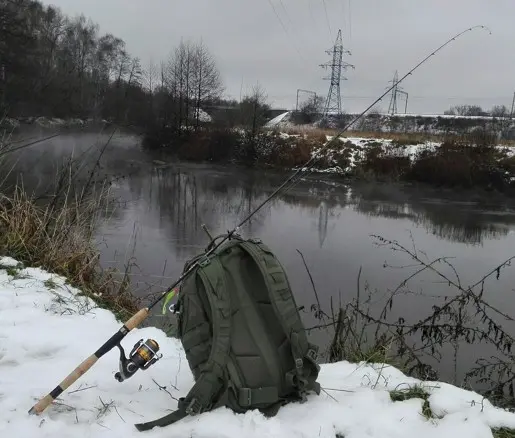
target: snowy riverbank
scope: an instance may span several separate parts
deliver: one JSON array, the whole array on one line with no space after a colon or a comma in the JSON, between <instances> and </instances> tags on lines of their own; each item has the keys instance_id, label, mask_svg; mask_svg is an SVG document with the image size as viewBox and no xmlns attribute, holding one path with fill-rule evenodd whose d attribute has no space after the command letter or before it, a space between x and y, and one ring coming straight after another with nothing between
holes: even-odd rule
<instances>
[{"instance_id":1,"label":"snowy riverbank","mask_svg":"<svg viewBox=\"0 0 515 438\"><path fill-rule=\"evenodd\" d=\"M290 405L282 409L275 418L266 419L256 411L239 416L224 408L165 428L141 433L132 426L136 422L153 420L176 408L175 398L185 395L192 385L193 381L180 343L154 328L139 329L130 333L122 343L129 349L141 338L152 337L160 343L163 358L146 372L138 372L132 379L120 384L113 378L118 366L118 350L111 351L40 416L30 416L26 413L34 403L52 389L81 361L93 352L121 326L109 311L96 308L91 300L76 295L78 291L66 285L64 279L34 268L20 269L14 260L0 257L0 431L6 436L39 438L63 436L69 438L90 437L135 437L140 436L165 437L307 437L385 438L390 437L488 438L492 436L492 428L505 427L515 429L515 414L496 408L477 394L438 382L421 382L405 376L395 368L378 365L340 363L323 365L319 380L324 390L319 397L311 397L306 404ZM429 395L430 416L421 398L393 402L389 391L404 389L419 383ZM160 389L158 385L166 386L167 391Z\"/></svg>"},{"instance_id":2,"label":"snowy riverbank","mask_svg":"<svg viewBox=\"0 0 515 438\"><path fill-rule=\"evenodd\" d=\"M338 140L327 147L322 154L320 152L327 143L322 144L318 147L313 148L311 156L322 162L322 166L314 165L313 171L321 173L331 173L348 174L355 170L357 166L362 165L368 151L375 149L378 156L393 158L407 158L413 164L423 151L433 153L438 150L442 143L433 141L428 141L410 144L400 144L394 140L382 138L356 137L348 136L350 137L339 137ZM505 146L500 144L494 147L500 154L502 153L509 158L515 156L515 147L511 146ZM281 139L299 138L299 135L292 135L284 133L280 133ZM327 135L325 140L328 142L332 141L333 136ZM342 162L346 164L341 167Z\"/></svg>"}]
</instances>

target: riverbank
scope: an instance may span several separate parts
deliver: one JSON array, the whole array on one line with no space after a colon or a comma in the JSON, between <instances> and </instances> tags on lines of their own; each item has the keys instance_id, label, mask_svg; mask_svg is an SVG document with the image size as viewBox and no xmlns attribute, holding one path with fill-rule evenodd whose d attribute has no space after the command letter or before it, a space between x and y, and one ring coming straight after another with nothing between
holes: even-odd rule
<instances>
[{"instance_id":1,"label":"riverbank","mask_svg":"<svg viewBox=\"0 0 515 438\"><path fill-rule=\"evenodd\" d=\"M11 274L16 277L24 264L42 268L66 277L71 285L81 288L82 293L94 299L98 305L114 312L122 318L126 318L138 309L137 300L130 294L130 282L127 276L129 269L125 273L103 269L100 262L100 251L94 238L94 234L98 221L99 214L109 203L108 194L100 188L92 194L74 202L68 199L71 189L69 187L61 193L56 193L52 202L43 203L31 197L19 187L9 196L0 193L0 255L13 256L23 264L19 267L10 267Z\"/></svg>"},{"instance_id":2,"label":"riverbank","mask_svg":"<svg viewBox=\"0 0 515 438\"><path fill-rule=\"evenodd\" d=\"M65 278L40 269L28 268L20 269L16 277L9 271L20 263L12 258L0 258L0 332L4 337L0 350L0 429L11 435L38 437L61 435L74 438L90 436L93 429L95 436L142 436L132 424L159 418L177 407L177 399L187 393L194 383L180 342L155 328L134 329L122 342L127 349L141 338L154 338L160 345L163 358L146 371L140 371L126 382L118 383L113 375L117 369L118 351L109 352L40 416L30 416L26 413L35 402L49 392L82 360L89 355L121 326L111 312L98 308L94 301L81 295L81 291L70 286ZM275 418L267 419L257 412L237 415L224 408L147 433L155 437L212 436L213 430L226 437L313 437L336 438L357 436L408 438L414 436L451 438L458 436L482 438L515 436L515 414L495 407L481 395L442 382L418 380L407 376L393 366L377 363L339 361L331 364L322 364L319 380L323 390L320 396L310 396L306 404L292 404L282 409Z\"/></svg>"},{"instance_id":3,"label":"riverbank","mask_svg":"<svg viewBox=\"0 0 515 438\"><path fill-rule=\"evenodd\" d=\"M435 187L465 189L475 188L501 192L511 196L515 196L515 147L498 143L487 134L479 133L458 137L449 137L441 141L422 140L404 135L372 138L368 137L343 136L333 141L333 137L321 131L294 133L266 130L253 135L243 130L206 130L199 132L191 133L167 142L162 138L146 139L145 148L161 153L163 157L168 156L195 162L233 163L265 169L296 170L314 158L308 170L312 173L337 175L341 179L350 181L402 182L427 184Z\"/></svg>"}]
</instances>

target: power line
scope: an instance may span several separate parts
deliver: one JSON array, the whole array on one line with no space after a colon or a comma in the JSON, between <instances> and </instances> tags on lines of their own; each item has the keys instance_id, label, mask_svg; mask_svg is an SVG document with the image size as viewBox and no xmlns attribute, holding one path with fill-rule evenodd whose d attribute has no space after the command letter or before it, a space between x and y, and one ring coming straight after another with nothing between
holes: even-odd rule
<instances>
[{"instance_id":1,"label":"power line","mask_svg":"<svg viewBox=\"0 0 515 438\"><path fill-rule=\"evenodd\" d=\"M327 7L325 0L322 0L324 8L326 20L330 34L331 40L333 39L332 35L332 31L331 28L328 14Z\"/></svg>"},{"instance_id":2,"label":"power line","mask_svg":"<svg viewBox=\"0 0 515 438\"><path fill-rule=\"evenodd\" d=\"M342 18L343 26L346 30L348 27L346 21L346 11L345 4L346 0L341 0L340 5L341 3L342 13Z\"/></svg>"},{"instance_id":3,"label":"power line","mask_svg":"<svg viewBox=\"0 0 515 438\"><path fill-rule=\"evenodd\" d=\"M287 35L289 38L290 36L290 35L283 21L280 17L277 11L277 10L272 2L272 0L268 0L268 2L272 8L274 12L275 15L279 21L284 31ZM304 60L302 61L307 61L303 56L300 51L296 45L297 44L293 44L293 46L297 52L299 56Z\"/></svg>"},{"instance_id":4,"label":"power line","mask_svg":"<svg viewBox=\"0 0 515 438\"><path fill-rule=\"evenodd\" d=\"M295 26L287 9L285 5L283 0L279 0L281 6L287 19L289 22L291 27L292 33L296 33L295 30ZM300 41L302 47L306 47L307 45L308 44L304 41ZM297 35L299 35L299 39L305 40L304 39L304 35L301 33ZM308 61L303 57L305 56L302 56L303 60ZM308 39L308 43L311 43L310 39L309 41Z\"/></svg>"},{"instance_id":5,"label":"power line","mask_svg":"<svg viewBox=\"0 0 515 438\"><path fill-rule=\"evenodd\" d=\"M348 0L348 5L349 23L349 38L352 43L352 10L351 1L353 0Z\"/></svg>"},{"instance_id":6,"label":"power line","mask_svg":"<svg viewBox=\"0 0 515 438\"><path fill-rule=\"evenodd\" d=\"M289 34L285 26L276 9L274 5L271 0L268 0L268 1L274 12L282 27L285 33L289 36Z\"/></svg>"},{"instance_id":7,"label":"power line","mask_svg":"<svg viewBox=\"0 0 515 438\"><path fill-rule=\"evenodd\" d=\"M317 22L316 24L315 16L314 16L310 0L307 0L307 3L310 15L312 20L315 27L318 27Z\"/></svg>"},{"instance_id":8,"label":"power line","mask_svg":"<svg viewBox=\"0 0 515 438\"><path fill-rule=\"evenodd\" d=\"M292 28L294 27L292 20L290 18L285 6L283 2L283 0L279 0L281 6L284 12L286 17L288 20Z\"/></svg>"}]
</instances>

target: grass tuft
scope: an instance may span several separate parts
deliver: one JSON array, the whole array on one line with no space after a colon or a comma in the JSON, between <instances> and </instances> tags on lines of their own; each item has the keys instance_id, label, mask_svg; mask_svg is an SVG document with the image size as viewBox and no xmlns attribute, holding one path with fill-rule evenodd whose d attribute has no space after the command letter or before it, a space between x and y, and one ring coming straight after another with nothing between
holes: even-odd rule
<instances>
[{"instance_id":1,"label":"grass tuft","mask_svg":"<svg viewBox=\"0 0 515 438\"><path fill-rule=\"evenodd\" d=\"M51 290L55 289L57 288L57 284L54 280L50 279L46 280L44 282L45 287Z\"/></svg>"},{"instance_id":2,"label":"grass tuft","mask_svg":"<svg viewBox=\"0 0 515 438\"><path fill-rule=\"evenodd\" d=\"M424 402L422 408L422 413L425 418L430 419L437 418L432 411L430 405L428 398L429 398L429 395L425 389L419 385L415 385L407 389L401 390L396 390L390 391L390 397L393 402L397 402L404 401L412 399L422 399Z\"/></svg>"},{"instance_id":3,"label":"grass tuft","mask_svg":"<svg viewBox=\"0 0 515 438\"><path fill-rule=\"evenodd\" d=\"M492 434L494 438L515 438L515 429L501 428L495 428L493 429L492 430Z\"/></svg>"},{"instance_id":4,"label":"grass tuft","mask_svg":"<svg viewBox=\"0 0 515 438\"><path fill-rule=\"evenodd\" d=\"M7 267L5 270L7 274L8 275L12 277L16 277L18 274L18 269L14 267L10 266L12 267Z\"/></svg>"}]
</instances>

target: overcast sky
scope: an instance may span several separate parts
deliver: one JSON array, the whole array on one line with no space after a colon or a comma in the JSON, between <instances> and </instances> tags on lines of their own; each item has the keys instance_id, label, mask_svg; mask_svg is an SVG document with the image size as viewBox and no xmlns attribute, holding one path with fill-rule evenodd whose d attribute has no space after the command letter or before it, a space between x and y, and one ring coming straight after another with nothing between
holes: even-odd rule
<instances>
[{"instance_id":1,"label":"overcast sky","mask_svg":"<svg viewBox=\"0 0 515 438\"><path fill-rule=\"evenodd\" d=\"M273 107L294 108L298 88L312 90L326 97L330 83L322 79L328 72L318 66L331 58L324 52L333 45L338 29L342 29L344 45L353 54L344 58L356 67L346 72L347 81L341 83L344 110L361 111L383 92L397 69L400 77L423 58L453 35L471 26L486 25L493 33L475 29L455 41L404 81L401 87L409 93L408 112L441 113L453 104L478 104L487 109L496 104L504 104L510 108L515 87L515 0L52 0L43 2L56 5L69 15L84 14L99 24L101 33L109 32L124 39L131 55L140 57L145 66L151 59L158 61L165 59L181 38L197 40L202 38L216 59L224 81L227 96L239 99L242 82L244 94L258 81L266 90ZM386 110L388 106L388 95L379 106Z\"/></svg>"}]
</instances>

